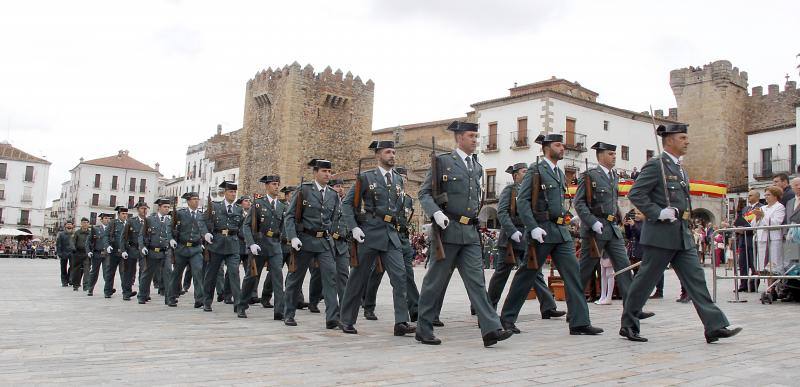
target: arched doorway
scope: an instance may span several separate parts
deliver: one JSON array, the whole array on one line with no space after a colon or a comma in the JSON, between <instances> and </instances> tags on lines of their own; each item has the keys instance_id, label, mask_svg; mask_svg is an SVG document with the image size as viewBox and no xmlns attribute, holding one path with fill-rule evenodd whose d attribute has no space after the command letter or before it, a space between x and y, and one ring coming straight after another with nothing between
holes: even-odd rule
<instances>
[{"instance_id":1,"label":"arched doorway","mask_svg":"<svg viewBox=\"0 0 800 387\"><path fill-rule=\"evenodd\" d=\"M716 220L714 214L710 211L706 209L702 208L697 208L692 210L692 217L693 221L698 219L707 224L716 224Z\"/></svg>"},{"instance_id":2,"label":"arched doorway","mask_svg":"<svg viewBox=\"0 0 800 387\"><path fill-rule=\"evenodd\" d=\"M496 229L500 227L497 217L497 212L496 208L489 206L485 206L481 211L478 216L480 222L482 226L488 228L492 229Z\"/></svg>"}]
</instances>

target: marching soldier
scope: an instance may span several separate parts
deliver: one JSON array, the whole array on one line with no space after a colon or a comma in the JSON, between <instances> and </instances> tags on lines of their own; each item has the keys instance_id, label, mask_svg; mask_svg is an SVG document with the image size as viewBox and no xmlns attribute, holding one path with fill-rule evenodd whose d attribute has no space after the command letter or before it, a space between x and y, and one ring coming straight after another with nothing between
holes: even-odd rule
<instances>
[{"instance_id":1,"label":"marching soldier","mask_svg":"<svg viewBox=\"0 0 800 387\"><path fill-rule=\"evenodd\" d=\"M416 322L418 318L418 312L419 292L415 280L413 266L413 250L409 238L409 221L413 213L413 199L408 195L404 195L402 201L403 215L398 217L398 231L402 247L403 261L406 273L406 299L411 322ZM368 282L363 304L364 312L364 317L368 320L378 320L374 312L376 304L377 291L382 281L384 272L373 269ZM394 170L404 178L407 178L407 170L403 167L398 166Z\"/></svg>"},{"instance_id":2,"label":"marching soldier","mask_svg":"<svg viewBox=\"0 0 800 387\"><path fill-rule=\"evenodd\" d=\"M87 240L88 244L87 247L88 255L91 260L91 266L88 296L93 296L93 291L99 277L101 264L104 272L109 264L107 259L113 250L110 244L110 236L108 223L114 214L100 213L100 220L101 224L91 228L91 237ZM104 294L106 298L109 298L115 289L110 288L108 292Z\"/></svg>"},{"instance_id":3,"label":"marching soldier","mask_svg":"<svg viewBox=\"0 0 800 387\"><path fill-rule=\"evenodd\" d=\"M245 277L242 283L242 295L239 305L239 317L246 317L246 310L249 306L248 298L252 293L257 293L258 283L262 270L266 265L268 276L274 285L274 289L276 300L274 312L274 320L282 321L284 308L283 273L283 256L281 248L281 239L283 235L283 226L286 204L279 201L277 197L280 185L280 177L276 175L263 176L259 181L265 185L266 195L256 200L244 221L243 230L246 245L255 260L256 272L253 273L249 262L245 267Z\"/></svg>"},{"instance_id":4,"label":"marching soldier","mask_svg":"<svg viewBox=\"0 0 800 387\"><path fill-rule=\"evenodd\" d=\"M162 290L164 290L165 304L171 307L177 307L177 301L174 295L169 291L171 278L173 254L170 248L170 240L172 240L172 221L169 215L171 206L170 200L163 198L156 200L154 204L158 210L145 219L144 229L140 232L138 246L146 263L140 279L138 298L138 304L145 304L150 297L150 287L156 272L162 272Z\"/></svg>"},{"instance_id":5,"label":"marching soldier","mask_svg":"<svg viewBox=\"0 0 800 387\"><path fill-rule=\"evenodd\" d=\"M79 286L83 283L83 291L88 290L88 282L90 268L91 264L91 260L88 253L92 251L88 247L91 240L91 232L88 218L81 218L80 228L73 233L71 243L75 250L73 254L73 261L70 266L70 281L73 286L73 290L77 291Z\"/></svg>"},{"instance_id":6,"label":"marching soldier","mask_svg":"<svg viewBox=\"0 0 800 387\"><path fill-rule=\"evenodd\" d=\"M665 151L660 156L650 159L643 167L628 196L630 202L645 215L646 220L642 226L640 242L644 250L642 264L630 285L621 321L620 335L632 341L645 342L646 338L640 336L639 312L646 302L660 276L668 264L672 266L692 301L705 329L706 342L710 343L739 334L742 328L728 329L729 323L725 315L713 302L707 289L704 271L700 264L695 245L689 227L692 209L688 176L681 166L680 157L686 154L689 143L687 125L675 124L656 128Z\"/></svg>"},{"instance_id":7,"label":"marching soldier","mask_svg":"<svg viewBox=\"0 0 800 387\"><path fill-rule=\"evenodd\" d=\"M330 236L330 227L340 201L335 192L326 187L330 179L332 163L327 160L313 159L307 164L313 168L313 181L303 183L292 197L285 216L284 226L287 236L295 252L294 265L290 265L290 271L286 278L284 323L288 326L296 326L295 315L299 294L298 290L302 285L308 267L315 261L318 265L321 273L323 296L326 308L326 329L335 329L341 326L339 319L339 307L336 290L336 272Z\"/></svg>"},{"instance_id":8,"label":"marching soldier","mask_svg":"<svg viewBox=\"0 0 800 387\"><path fill-rule=\"evenodd\" d=\"M204 311L211 312L214 290L221 264L224 262L229 275L228 279L234 304L234 312L239 312L236 304L241 298L239 273L240 255L240 246L239 235L244 221L241 207L235 205L237 188L237 184L229 181L224 181L218 186L224 190L224 197L223 201L212 203L211 214L204 214L208 231L204 237L209 249L209 260L204 280Z\"/></svg>"},{"instance_id":9,"label":"marching soldier","mask_svg":"<svg viewBox=\"0 0 800 387\"><path fill-rule=\"evenodd\" d=\"M104 280L105 282L104 291L106 298L110 298L112 294L116 292L114 288L115 279L117 269L121 272L120 278L124 269L123 265L125 248L123 241L124 230L127 223L128 209L123 206L116 206L115 210L117 214L117 218L110 220L109 231L110 243L112 250L107 260L109 264L104 269ZM125 289L125 285L123 282L123 300L130 300L131 288Z\"/></svg>"},{"instance_id":10,"label":"marching soldier","mask_svg":"<svg viewBox=\"0 0 800 387\"><path fill-rule=\"evenodd\" d=\"M217 282L217 287L221 282L223 285L223 292L224 302L227 304L234 304L230 283L230 273L224 270L223 266L221 264ZM239 240L239 261L242 267L246 269L246 265L248 264L248 246L245 242L242 228L238 236ZM252 206L252 198L248 195L242 195L235 201L235 205L241 208L243 221L247 216ZM250 304L256 303L254 291L250 294L241 293L241 298ZM241 311L237 313L241 316Z\"/></svg>"},{"instance_id":11,"label":"marching soldier","mask_svg":"<svg viewBox=\"0 0 800 387\"><path fill-rule=\"evenodd\" d=\"M616 161L616 145L598 142L590 148L595 150L598 162L598 167L586 171L586 173L579 181L574 201L575 208L581 221L580 233L583 241L581 245L581 257L579 263L582 289L586 287L594 273L601 256L605 253L610 257L615 272L630 265L622 231L619 226L618 187L618 175L613 171ZM624 304L633 277L632 272L628 271L616 276L616 283ZM652 317L655 313L639 311L639 319ZM593 243L597 246L596 256L592 256ZM587 188L587 181L591 183Z\"/></svg>"},{"instance_id":12,"label":"marching soldier","mask_svg":"<svg viewBox=\"0 0 800 387\"><path fill-rule=\"evenodd\" d=\"M203 256L202 238L208 232L203 214L199 209L200 196L195 192L189 192L182 195L182 198L186 200L188 207L177 210L175 216L177 217L170 244L174 251L175 263L172 280L171 291L172 296L176 298L181 289L181 275L187 267L192 278L194 287L194 308L199 308L203 306L203 280L202 276Z\"/></svg>"},{"instance_id":13,"label":"marching soldier","mask_svg":"<svg viewBox=\"0 0 800 387\"><path fill-rule=\"evenodd\" d=\"M524 256L526 251L527 241L524 230L524 226L517 207L517 194L520 188L520 184L528 169L526 163L517 163L506 168L506 172L512 175L513 183L506 186L501 193L497 209L497 216L502 228L498 236L499 257L497 261L495 270L489 282L488 289L488 294L491 304L496 308L511 272L517 262L524 261ZM558 310L553 296L544 280L544 275L540 271L535 274L533 284L540 306L541 315L543 319L564 316L566 312ZM515 262L506 261L508 244L511 244Z\"/></svg>"},{"instance_id":14,"label":"marching soldier","mask_svg":"<svg viewBox=\"0 0 800 387\"><path fill-rule=\"evenodd\" d=\"M331 235L334 246L334 259L336 266L337 278L336 276L337 293L340 304L344 299L344 294L349 276L349 244L351 236L346 219L344 217L342 202L345 196L344 183L342 179L331 179L328 184L337 194L340 201L332 222Z\"/></svg>"},{"instance_id":15,"label":"marching soldier","mask_svg":"<svg viewBox=\"0 0 800 387\"><path fill-rule=\"evenodd\" d=\"M563 159L564 151L563 137L559 134L548 134L537 137L536 143L541 144L545 158L537 164L531 165L521 183L517 201L520 216L535 246L536 257L526 256L525 260L537 259L537 270L529 269L527 264L520 265L514 277L503 307L501 316L504 326L508 329L516 329L515 323L529 291L542 267L547 256L551 257L564 281L568 311L569 330L571 335L598 335L604 330L594 327L590 323L589 312L580 280L574 243L565 221L567 213L564 207L564 195L566 191L566 177L557 165L558 160ZM534 189L539 191L536 202L532 202L532 193ZM537 187L532 187L535 175L539 175L539 183Z\"/></svg>"},{"instance_id":16,"label":"marching soldier","mask_svg":"<svg viewBox=\"0 0 800 387\"><path fill-rule=\"evenodd\" d=\"M482 256L477 218L481 200L481 181L484 171L473 154L478 144L478 124L454 121L447 129L453 131L457 147L454 151L436 156L437 167L429 172L419 192L419 199L426 214L430 215L440 229L433 232L431 251L432 256L420 292L418 328L415 339L425 344L438 345L442 341L434 336L432 321L437 311L437 300L444 291L453 267L457 268L466 288L469 299L477 314L484 345L488 347L508 338L513 334L502 327L496 312L489 302L485 287L485 280L482 268ZM438 254L437 244L441 244L444 255ZM440 188L437 193L433 191L434 184Z\"/></svg>"},{"instance_id":17,"label":"marching soldier","mask_svg":"<svg viewBox=\"0 0 800 387\"><path fill-rule=\"evenodd\" d=\"M144 265L144 259L139 246L139 241L145 229L145 220L149 210L149 206L145 202L141 201L134 206L137 212L136 216L128 217L123 233L122 242L122 254L124 269L122 276L123 299L128 301L132 297L136 296L138 292L132 290L135 280L137 272L137 264Z\"/></svg>"},{"instance_id":18,"label":"marching soldier","mask_svg":"<svg viewBox=\"0 0 800 387\"><path fill-rule=\"evenodd\" d=\"M74 224L72 221L66 221L63 230L58 233L56 241L56 253L60 263L60 275L62 287L67 287L71 284L70 277L70 272L68 269L68 263L70 267L75 264L73 257L75 253L75 246L72 244Z\"/></svg>"},{"instance_id":19,"label":"marching soldier","mask_svg":"<svg viewBox=\"0 0 800 387\"><path fill-rule=\"evenodd\" d=\"M398 231L398 218L404 216L404 182L402 176L392 170L395 163L394 141L373 141L368 148L374 150L378 164L377 168L364 172L357 176L358 182L352 186L343 201L343 214L351 229L353 237L358 244L357 258L358 264L351 269L344 296L342 311L343 332L353 334L358 333L354 326L371 271L381 265L388 272L393 290L394 318L394 336L402 336L415 332L415 327L408 324L409 314L406 302L406 274L403 262L402 247ZM360 204L355 201L356 194L360 197Z\"/></svg>"},{"instance_id":20,"label":"marching soldier","mask_svg":"<svg viewBox=\"0 0 800 387\"><path fill-rule=\"evenodd\" d=\"M260 300L264 308L273 308L273 305L269 301L272 297L272 286L271 277L267 276L264 282L262 293ZM286 237L285 232L281 239L281 249L283 257L283 263L288 264L292 249L290 241ZM285 208L284 212L288 211L288 205L292 193L296 190L296 186L285 186L279 190L285 196L279 201L283 203ZM304 296L302 292L302 288L298 287L298 293L296 297L297 303L297 309L304 309L308 304L304 302Z\"/></svg>"}]
</instances>

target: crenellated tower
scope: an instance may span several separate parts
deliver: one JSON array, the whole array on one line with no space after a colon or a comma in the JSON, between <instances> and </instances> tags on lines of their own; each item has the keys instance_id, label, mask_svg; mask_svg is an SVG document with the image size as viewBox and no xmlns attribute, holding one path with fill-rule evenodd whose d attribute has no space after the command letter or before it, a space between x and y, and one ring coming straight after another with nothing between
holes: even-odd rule
<instances>
[{"instance_id":1,"label":"crenellated tower","mask_svg":"<svg viewBox=\"0 0 800 387\"><path fill-rule=\"evenodd\" d=\"M247 82L245 96L242 144L240 160L240 193L261 192L257 179L266 174L279 174L282 178L282 185L297 185L303 173L307 178L311 175L305 165L310 158L323 158L331 160L334 165L334 172L356 168L358 159L365 153L371 138L374 85L371 79L365 83L357 76L327 67L323 72L316 73L310 64L302 68L298 62L274 70L270 68L259 72Z\"/></svg>"}]
</instances>

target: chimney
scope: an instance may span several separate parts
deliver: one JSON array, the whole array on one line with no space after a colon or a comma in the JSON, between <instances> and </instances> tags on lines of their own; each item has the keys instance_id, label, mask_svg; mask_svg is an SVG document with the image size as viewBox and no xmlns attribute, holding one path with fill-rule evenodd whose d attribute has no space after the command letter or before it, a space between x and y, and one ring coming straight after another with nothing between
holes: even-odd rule
<instances>
[{"instance_id":1,"label":"chimney","mask_svg":"<svg viewBox=\"0 0 800 387\"><path fill-rule=\"evenodd\" d=\"M84 161L84 159L85 158L81 157L80 156L79 163L83 163Z\"/></svg>"},{"instance_id":2,"label":"chimney","mask_svg":"<svg viewBox=\"0 0 800 387\"><path fill-rule=\"evenodd\" d=\"M121 157L125 154L125 151L123 150L119 150L118 153L118 157L122 158Z\"/></svg>"},{"instance_id":3,"label":"chimney","mask_svg":"<svg viewBox=\"0 0 800 387\"><path fill-rule=\"evenodd\" d=\"M220 124L217 125L217 130L216 134L219 135L221 135L222 131L222 125Z\"/></svg>"},{"instance_id":4,"label":"chimney","mask_svg":"<svg viewBox=\"0 0 800 387\"><path fill-rule=\"evenodd\" d=\"M159 171L160 165L161 164L157 162L156 161L155 166L156 171Z\"/></svg>"}]
</instances>

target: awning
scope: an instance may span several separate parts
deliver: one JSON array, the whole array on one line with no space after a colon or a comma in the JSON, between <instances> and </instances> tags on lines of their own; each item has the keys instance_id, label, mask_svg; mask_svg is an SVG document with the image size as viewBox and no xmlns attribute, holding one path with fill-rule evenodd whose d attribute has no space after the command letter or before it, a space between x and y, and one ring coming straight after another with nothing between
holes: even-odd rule
<instances>
[{"instance_id":1,"label":"awning","mask_svg":"<svg viewBox=\"0 0 800 387\"><path fill-rule=\"evenodd\" d=\"M0 228L0 236L30 236L33 234L26 232L15 229L7 228Z\"/></svg>"}]
</instances>

